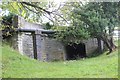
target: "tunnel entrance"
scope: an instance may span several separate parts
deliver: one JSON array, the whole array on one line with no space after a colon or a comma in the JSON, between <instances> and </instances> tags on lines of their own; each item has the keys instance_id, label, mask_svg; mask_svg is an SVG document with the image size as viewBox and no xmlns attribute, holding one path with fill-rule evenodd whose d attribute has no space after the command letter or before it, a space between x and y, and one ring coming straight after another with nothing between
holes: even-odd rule
<instances>
[{"instance_id":1,"label":"tunnel entrance","mask_svg":"<svg viewBox=\"0 0 120 80\"><path fill-rule=\"evenodd\" d=\"M68 60L76 60L77 59L86 57L86 53L85 44L83 43L75 44L75 43L71 45L67 45L66 47L67 59Z\"/></svg>"}]
</instances>

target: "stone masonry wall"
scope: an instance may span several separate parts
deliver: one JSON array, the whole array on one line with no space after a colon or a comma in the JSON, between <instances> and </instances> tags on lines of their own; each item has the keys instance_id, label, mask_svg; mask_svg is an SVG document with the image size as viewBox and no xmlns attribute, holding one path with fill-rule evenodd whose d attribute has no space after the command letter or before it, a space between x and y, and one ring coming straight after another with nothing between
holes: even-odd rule
<instances>
[{"instance_id":1,"label":"stone masonry wall","mask_svg":"<svg viewBox=\"0 0 120 80\"><path fill-rule=\"evenodd\" d=\"M17 37L13 37L12 40L16 38L17 39L17 43L16 43L18 46L18 50L22 55L26 55L31 58L34 58L33 44L33 37L31 33L29 32L17 32L19 33L15 35L17 35ZM32 23L27 22L24 18L17 16L16 16L18 20L16 20L16 17L14 23L16 25L18 25L18 28L25 29L33 29L37 30L38 29L42 29L42 26L38 24ZM17 23L19 24L16 24Z\"/></svg>"},{"instance_id":2,"label":"stone masonry wall","mask_svg":"<svg viewBox=\"0 0 120 80\"><path fill-rule=\"evenodd\" d=\"M22 38L22 49L23 47L22 51L23 49L23 54L27 55L29 57L34 58L33 47L33 43L32 34L30 33L23 33Z\"/></svg>"},{"instance_id":3,"label":"stone masonry wall","mask_svg":"<svg viewBox=\"0 0 120 80\"><path fill-rule=\"evenodd\" d=\"M20 27L22 29L30 29L34 30L32 29L36 30L35 34L36 36L36 41L37 55L37 59L43 61L49 61L62 60L66 60L66 52L65 47L61 42L54 40L56 39L52 39L48 37L47 38L47 34L42 34L39 32L37 32L38 29L43 29L43 27L41 25L33 23L30 23L24 20L23 18L19 17L18 18L18 22L15 21L14 23L16 26L16 23L18 23L18 27ZM33 38L32 34L27 32L28 33L24 32L17 32L19 33L15 35L11 38L11 42L14 42L10 44L15 46L13 47L15 48L23 55L27 55L29 57L34 58L33 42ZM87 55L89 55L94 51L97 49L97 39L87 39L89 40L84 40L83 42L85 45Z\"/></svg>"},{"instance_id":4,"label":"stone masonry wall","mask_svg":"<svg viewBox=\"0 0 120 80\"><path fill-rule=\"evenodd\" d=\"M47 56L46 58L45 47L45 42L44 37L45 39L44 35L36 34L36 40L37 46L36 44L37 50L37 59L42 61L46 61L46 60Z\"/></svg>"},{"instance_id":5,"label":"stone masonry wall","mask_svg":"<svg viewBox=\"0 0 120 80\"><path fill-rule=\"evenodd\" d=\"M87 40L84 40L83 43L85 43L86 52L87 56L91 55L97 48L98 47L98 43L96 38L91 38Z\"/></svg>"},{"instance_id":6,"label":"stone masonry wall","mask_svg":"<svg viewBox=\"0 0 120 80\"><path fill-rule=\"evenodd\" d=\"M19 28L24 29L33 29L38 30L39 29L43 29L43 26L41 25L40 24L27 22L24 18L18 16L18 24Z\"/></svg>"},{"instance_id":7,"label":"stone masonry wall","mask_svg":"<svg viewBox=\"0 0 120 80\"><path fill-rule=\"evenodd\" d=\"M43 29L43 27L41 25L33 23L30 23L24 20L23 18L19 17L18 18L18 22L15 21L14 23L16 26L16 23L18 23L18 27L22 29L30 29L34 30L32 29L36 30L35 34L36 36L36 41L37 55L37 59L43 61L48 61L61 60L65 60L65 50L63 45L59 42L53 39L49 38L46 35L48 34L39 34L39 32L37 32L38 29ZM25 55L29 57L34 58L33 42L33 37L31 33L25 32L18 32L16 39L17 38L18 51L23 55ZM15 38L16 37L12 38L15 39Z\"/></svg>"},{"instance_id":8,"label":"stone masonry wall","mask_svg":"<svg viewBox=\"0 0 120 80\"><path fill-rule=\"evenodd\" d=\"M31 58L34 58L33 43L33 37L31 33L29 32L19 32L18 37L18 45L19 49L18 49L21 54L26 55ZM18 27L20 27L22 29L37 29L35 30L40 29L42 29L42 26L38 24L32 23L30 23L24 20L23 18L19 17L18 18Z\"/></svg>"},{"instance_id":9,"label":"stone masonry wall","mask_svg":"<svg viewBox=\"0 0 120 80\"><path fill-rule=\"evenodd\" d=\"M61 42L57 41L54 39L53 39L46 37L45 40L45 52L47 56L47 61L51 61L62 60L66 60L66 55L64 46Z\"/></svg>"}]
</instances>

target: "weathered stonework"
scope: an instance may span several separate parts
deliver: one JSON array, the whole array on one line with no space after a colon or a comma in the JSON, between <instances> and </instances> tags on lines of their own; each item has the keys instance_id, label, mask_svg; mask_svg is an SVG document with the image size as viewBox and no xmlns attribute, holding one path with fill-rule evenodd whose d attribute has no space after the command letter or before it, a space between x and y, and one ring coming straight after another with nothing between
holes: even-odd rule
<instances>
[{"instance_id":1,"label":"weathered stonework","mask_svg":"<svg viewBox=\"0 0 120 80\"><path fill-rule=\"evenodd\" d=\"M26 29L35 30L35 31L34 35L32 32L17 32L19 33L15 35L17 36L15 37L10 38L12 39L11 41L12 43L15 38L16 39L18 40L14 41L15 42L17 43L14 43L18 45L15 47L14 48L18 50L22 55L25 55L31 58L35 58L35 54L38 54L37 55L37 59L43 61L48 61L61 60L65 60L65 50L63 45L59 42L53 39L47 37L47 34L42 34L39 30L44 28L41 25L33 23L30 23L24 20L23 18L19 17L16 16L13 22L13 26L14 25L21 29ZM36 47L36 53L35 53L34 48L33 46L35 45ZM37 42L35 43L37 44L34 44L33 40ZM13 45L14 45L14 44L10 44ZM35 40L34 39L35 37Z\"/></svg>"},{"instance_id":2,"label":"weathered stonework","mask_svg":"<svg viewBox=\"0 0 120 80\"><path fill-rule=\"evenodd\" d=\"M45 52L47 56L47 61L51 61L60 60L66 60L66 56L65 49L64 45L60 42L55 40L56 39L50 39L52 38L45 37L44 41L45 39L45 46L44 44L45 48Z\"/></svg>"},{"instance_id":3,"label":"weathered stonework","mask_svg":"<svg viewBox=\"0 0 120 80\"><path fill-rule=\"evenodd\" d=\"M19 42L22 42L22 46L19 46L23 48L21 51L23 50L23 52L22 53L32 58L34 58L33 49L33 42L32 38L31 33L23 33L22 36L22 41ZM21 45L21 44L20 43L20 45Z\"/></svg>"},{"instance_id":4,"label":"weathered stonework","mask_svg":"<svg viewBox=\"0 0 120 80\"><path fill-rule=\"evenodd\" d=\"M97 48L98 45L97 40L96 38L90 38L92 39L84 40L83 43L85 44L86 52L87 56L91 55Z\"/></svg>"},{"instance_id":5,"label":"weathered stonework","mask_svg":"<svg viewBox=\"0 0 120 80\"><path fill-rule=\"evenodd\" d=\"M51 61L62 60L66 60L67 56L66 49L63 43L60 42L54 39L48 37L47 34L42 34L40 30L43 30L43 26L39 25L40 24L30 23L28 22L23 19L24 18L18 17L16 15L15 20L14 22L13 20L13 25L17 28L23 29L36 30L33 32L19 32L13 36L10 40L12 42L11 45L16 49L23 55L25 55L31 58L33 58L43 61ZM98 44L96 39L91 39L87 40L84 40L83 43L85 44L86 54L89 56L92 52L96 50L98 45L96 44ZM16 20L17 19L19 20Z\"/></svg>"}]
</instances>

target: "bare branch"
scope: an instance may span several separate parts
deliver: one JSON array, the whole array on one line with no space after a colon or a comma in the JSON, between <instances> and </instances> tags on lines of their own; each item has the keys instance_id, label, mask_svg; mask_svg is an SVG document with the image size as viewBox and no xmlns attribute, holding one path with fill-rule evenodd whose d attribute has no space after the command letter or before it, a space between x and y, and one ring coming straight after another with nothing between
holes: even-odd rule
<instances>
[{"instance_id":1,"label":"bare branch","mask_svg":"<svg viewBox=\"0 0 120 80\"><path fill-rule=\"evenodd\" d=\"M22 6L29 10L30 11L35 12L33 13L39 14L41 12L37 12L33 10L22 4ZM44 14L42 15L44 16L50 20L50 21L55 22L53 20L48 17ZM37 10L36 7L35 9Z\"/></svg>"},{"instance_id":2,"label":"bare branch","mask_svg":"<svg viewBox=\"0 0 120 80\"><path fill-rule=\"evenodd\" d=\"M62 16L61 15L61 14L56 13L56 11L58 11L59 10L61 5L60 5L58 9L57 8L55 12L54 11L52 12L46 10L36 5L28 3L29 2L21 2L22 5L29 10L37 14L40 13L41 10L45 12L49 15L52 14L58 16L64 20L64 21L68 23L66 19ZM24 5L27 5L33 7L36 11L35 11L31 9ZM53 22L54 21L46 16L45 15L44 13L43 15ZM37 10L39 12L36 12Z\"/></svg>"},{"instance_id":3,"label":"bare branch","mask_svg":"<svg viewBox=\"0 0 120 80\"><path fill-rule=\"evenodd\" d=\"M41 7L31 4L27 2L20 2L29 6L31 6L35 8L37 8L47 13L48 14L52 13L46 10Z\"/></svg>"},{"instance_id":4,"label":"bare branch","mask_svg":"<svg viewBox=\"0 0 120 80\"><path fill-rule=\"evenodd\" d=\"M78 5L83 6L84 6L83 2L80 0L77 1L81 4Z\"/></svg>"},{"instance_id":5,"label":"bare branch","mask_svg":"<svg viewBox=\"0 0 120 80\"><path fill-rule=\"evenodd\" d=\"M64 20L64 21L68 23L68 21L62 16L60 15L62 14L52 13L58 16Z\"/></svg>"},{"instance_id":6,"label":"bare branch","mask_svg":"<svg viewBox=\"0 0 120 80\"><path fill-rule=\"evenodd\" d=\"M55 22L44 14L42 15L44 16L54 23Z\"/></svg>"},{"instance_id":7,"label":"bare branch","mask_svg":"<svg viewBox=\"0 0 120 80\"><path fill-rule=\"evenodd\" d=\"M37 14L40 13L33 10L22 4L21 3L22 6L30 11L34 12L35 13Z\"/></svg>"}]
</instances>

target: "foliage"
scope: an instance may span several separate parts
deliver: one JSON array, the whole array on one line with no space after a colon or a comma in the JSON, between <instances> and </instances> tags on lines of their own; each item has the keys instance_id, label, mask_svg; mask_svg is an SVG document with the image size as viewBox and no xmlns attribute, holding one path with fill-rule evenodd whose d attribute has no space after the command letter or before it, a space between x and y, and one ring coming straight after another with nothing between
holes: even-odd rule
<instances>
[{"instance_id":1,"label":"foliage","mask_svg":"<svg viewBox=\"0 0 120 80\"><path fill-rule=\"evenodd\" d=\"M65 44L78 43L79 43L83 40L89 38L89 33L84 29L80 27L68 27L64 29L60 31L60 29L55 35L55 37L59 40L65 43Z\"/></svg>"},{"instance_id":2,"label":"foliage","mask_svg":"<svg viewBox=\"0 0 120 80\"><path fill-rule=\"evenodd\" d=\"M2 16L2 24L5 25L12 25L12 22L13 16L16 14L10 13L7 15Z\"/></svg>"},{"instance_id":3,"label":"foliage","mask_svg":"<svg viewBox=\"0 0 120 80\"><path fill-rule=\"evenodd\" d=\"M84 5L82 5L82 7L78 4L80 3L75 3L73 6L72 17L73 25L78 26L83 25L82 27L89 32L91 37L97 37L95 38L103 40L106 45L111 53L116 47L113 42L113 37L112 39L113 33L115 26L118 26L119 20L118 15L119 3L115 2L111 3L113 2L91 2L89 3L88 3ZM79 5L76 5L77 4Z\"/></svg>"},{"instance_id":4,"label":"foliage","mask_svg":"<svg viewBox=\"0 0 120 80\"><path fill-rule=\"evenodd\" d=\"M45 25L45 29L50 29L54 26L52 25L51 25L48 21Z\"/></svg>"},{"instance_id":5,"label":"foliage","mask_svg":"<svg viewBox=\"0 0 120 80\"><path fill-rule=\"evenodd\" d=\"M18 2L2 2L1 9L2 7L3 11L7 10L11 12L12 13L14 13L21 16L25 17L27 14L26 15L27 11L23 8L22 4L21 6Z\"/></svg>"},{"instance_id":6,"label":"foliage","mask_svg":"<svg viewBox=\"0 0 120 80\"><path fill-rule=\"evenodd\" d=\"M51 8L55 7L55 4L54 6L52 2L51 4L40 2L6 2L8 3L4 3L2 6L3 9L7 9L10 11L17 13L17 14L28 18L32 18L34 23L34 21L40 22L39 21L40 17L47 16L47 17L49 16L50 21L54 23L55 22L54 26L67 26L65 25L69 26L64 28L53 27L47 23L46 25L48 29L57 29L57 32L59 28L60 29L57 33L55 37L59 40L60 40L66 43L78 43L84 39L86 39L89 37L94 37L99 38L105 42L111 53L113 46L112 38L115 25L116 27L119 23L119 15L118 17L119 11L120 3L116 2L92 2L84 4L84 5L80 2L67 2L63 4L59 4L63 7L59 6L58 9L51 10ZM66 23L62 22L65 21L66 21ZM58 18L59 20L59 21L57 20ZM42 19L44 18L40 18Z\"/></svg>"},{"instance_id":7,"label":"foliage","mask_svg":"<svg viewBox=\"0 0 120 80\"><path fill-rule=\"evenodd\" d=\"M66 44L77 43L77 44L81 42L82 40L87 39L91 36L90 35L86 28L85 29L85 24L79 19L79 15L74 13L75 12L73 12L75 8L76 10L76 7L80 9L82 6L77 2L66 2L64 6L61 8L61 12L62 12L66 20L68 20L69 23L70 21L69 25L65 24L68 26L63 26L66 28L61 29L61 26L56 28L59 28L57 30L60 32L57 32L56 37L59 41L60 40Z\"/></svg>"},{"instance_id":8,"label":"foliage","mask_svg":"<svg viewBox=\"0 0 120 80\"><path fill-rule=\"evenodd\" d=\"M12 27L12 23L13 17L16 15L12 13L7 14L9 15L4 15L2 18L2 20L1 25L2 23L1 27L3 39L7 38L13 35L15 30L14 29L13 25Z\"/></svg>"},{"instance_id":9,"label":"foliage","mask_svg":"<svg viewBox=\"0 0 120 80\"><path fill-rule=\"evenodd\" d=\"M39 12L36 13L31 10L35 10L35 8L33 8L30 6L23 5L22 2L2 2L2 5L0 5L4 12L6 10L12 13L16 13L15 14L23 17L29 21L32 22L39 22L41 18L39 17L41 17L43 12L42 12L38 10L37 11ZM40 5L44 7L43 8L45 7L46 3L44 2L30 2L30 3L35 5L38 6Z\"/></svg>"},{"instance_id":10,"label":"foliage","mask_svg":"<svg viewBox=\"0 0 120 80\"><path fill-rule=\"evenodd\" d=\"M44 1L46 2L42 1L44 2L2 2L2 5L0 5L4 11L7 10L16 14L23 17L29 21L34 22L44 23L45 20L45 23L47 19L47 22L50 21L53 23L51 24L58 24L56 25L63 23L64 21L67 22L62 15L61 11L60 10L61 7L65 5L60 4L60 5L55 4L54 1Z\"/></svg>"},{"instance_id":11,"label":"foliage","mask_svg":"<svg viewBox=\"0 0 120 80\"><path fill-rule=\"evenodd\" d=\"M89 3L88 4L83 6L83 9L82 9L77 6L75 8L73 11L74 16L73 14L73 16L76 20L77 21L73 23L78 24L79 24L79 21L83 21L87 27L87 29L91 34L91 36L100 36L101 33L106 33L106 30L112 28L113 31L114 29L113 30L114 26L116 26L118 22L118 18L117 14L118 15L117 13L118 3L105 2L101 3L103 2L98 3L96 2L91 2Z\"/></svg>"}]
</instances>

